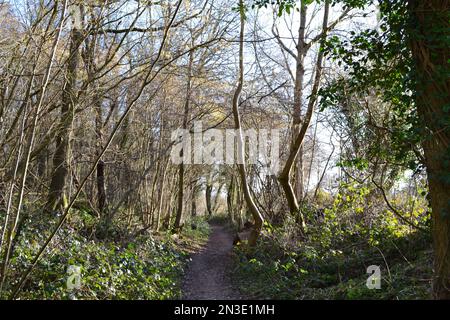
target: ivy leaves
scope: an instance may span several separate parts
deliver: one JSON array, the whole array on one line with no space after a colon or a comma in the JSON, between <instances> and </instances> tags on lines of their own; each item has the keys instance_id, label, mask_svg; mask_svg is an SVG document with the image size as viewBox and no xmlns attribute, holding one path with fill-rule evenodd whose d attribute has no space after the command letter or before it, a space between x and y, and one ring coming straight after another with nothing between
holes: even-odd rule
<instances>
[{"instance_id":1,"label":"ivy leaves","mask_svg":"<svg viewBox=\"0 0 450 320\"><path fill-rule=\"evenodd\" d=\"M278 14L279 18L281 16L285 13L290 14L295 7L296 1L294 0L275 0L277 1L271 0L253 0L252 8L266 8L270 5L272 5L277 6L278 10L277 16ZM307 2L311 2L314 0L307 0Z\"/></svg>"},{"instance_id":2,"label":"ivy leaves","mask_svg":"<svg viewBox=\"0 0 450 320\"><path fill-rule=\"evenodd\" d=\"M348 96L362 96L369 97L375 95L384 105L389 107L390 111L389 120L385 123L388 134L390 153L381 152L380 148L374 149L373 152L394 163L401 164L413 170L417 170L421 167L412 149L419 144L423 134L420 129L419 121L414 100L414 83L412 73L412 60L404 30L406 26L408 17L405 3L401 1L394 1L388 3L384 2L380 7L381 19L379 28L348 32L348 38L342 38L334 36L328 38L324 46L324 54L341 67L345 75L335 79L326 87L322 88L319 93L321 97L321 109L339 106L343 101L348 101Z\"/></svg>"},{"instance_id":3,"label":"ivy leaves","mask_svg":"<svg viewBox=\"0 0 450 320\"><path fill-rule=\"evenodd\" d=\"M278 16L281 16L285 13L289 15L296 6L297 0L253 0L252 8L258 7L259 8L263 7L267 8L269 4L277 6L278 10ZM317 3L321 3L329 1L333 7L338 4L342 5L344 9L358 8L361 9L373 3L373 0L302 0L300 5L306 6L310 5L315 2Z\"/></svg>"}]
</instances>

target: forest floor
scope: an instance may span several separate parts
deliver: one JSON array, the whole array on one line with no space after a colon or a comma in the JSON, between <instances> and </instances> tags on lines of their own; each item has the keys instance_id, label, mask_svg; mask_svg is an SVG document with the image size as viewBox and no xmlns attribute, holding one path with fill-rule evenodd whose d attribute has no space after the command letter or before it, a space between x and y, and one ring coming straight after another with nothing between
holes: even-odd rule
<instances>
[{"instance_id":1,"label":"forest floor","mask_svg":"<svg viewBox=\"0 0 450 320\"><path fill-rule=\"evenodd\" d=\"M190 300L236 300L243 298L237 289L233 288L228 272L233 263L232 255L233 243L233 237L229 230L223 225L213 222L211 224L211 234L209 240L205 246L192 256L192 260L188 268L183 285L183 299Z\"/></svg>"}]
</instances>

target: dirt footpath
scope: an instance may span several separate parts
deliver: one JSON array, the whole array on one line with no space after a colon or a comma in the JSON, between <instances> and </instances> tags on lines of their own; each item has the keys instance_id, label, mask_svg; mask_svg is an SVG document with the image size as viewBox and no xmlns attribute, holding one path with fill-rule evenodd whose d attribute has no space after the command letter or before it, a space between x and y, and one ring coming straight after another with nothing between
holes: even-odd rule
<instances>
[{"instance_id":1,"label":"dirt footpath","mask_svg":"<svg viewBox=\"0 0 450 320\"><path fill-rule=\"evenodd\" d=\"M190 300L237 300L242 298L238 291L232 287L231 282L227 274L232 266L231 254L233 245L233 237L224 226L216 224L211 224L211 234L208 243L197 253L192 256L192 260L187 271L183 286L183 299Z\"/></svg>"}]
</instances>

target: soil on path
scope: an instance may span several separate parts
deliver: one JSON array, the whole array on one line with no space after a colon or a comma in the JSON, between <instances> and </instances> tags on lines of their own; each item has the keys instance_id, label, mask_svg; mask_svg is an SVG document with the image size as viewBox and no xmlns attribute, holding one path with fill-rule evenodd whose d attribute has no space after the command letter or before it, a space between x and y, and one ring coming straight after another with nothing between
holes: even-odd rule
<instances>
[{"instance_id":1,"label":"soil on path","mask_svg":"<svg viewBox=\"0 0 450 320\"><path fill-rule=\"evenodd\" d=\"M224 226L217 224L211 224L211 234L208 243L198 252L193 255L183 285L183 299L190 300L238 300L243 298L236 289L232 287L230 279L228 274L232 265L232 259L231 255L233 246L233 238L230 232Z\"/></svg>"}]
</instances>

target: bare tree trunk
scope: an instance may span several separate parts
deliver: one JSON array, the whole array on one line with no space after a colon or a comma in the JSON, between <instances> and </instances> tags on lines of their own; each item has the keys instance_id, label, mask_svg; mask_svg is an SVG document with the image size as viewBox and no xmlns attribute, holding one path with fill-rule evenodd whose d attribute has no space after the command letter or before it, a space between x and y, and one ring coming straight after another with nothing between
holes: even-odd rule
<instances>
[{"instance_id":1,"label":"bare tree trunk","mask_svg":"<svg viewBox=\"0 0 450 320\"><path fill-rule=\"evenodd\" d=\"M166 184L165 185L166 175L168 170L169 164L169 160L164 158L161 160L166 162L163 166L162 174L162 178L160 180L160 185L158 199L158 205L156 217L156 228L155 228L157 232L159 231L161 224L161 217L163 208L163 204ZM161 112L161 119L160 130L159 135L160 145L161 147L164 141L165 120L165 116L163 112ZM161 157L161 148L159 154Z\"/></svg>"},{"instance_id":2,"label":"bare tree trunk","mask_svg":"<svg viewBox=\"0 0 450 320\"><path fill-rule=\"evenodd\" d=\"M307 14L307 7L302 0L301 2L300 13L300 24L298 34L297 45L296 68L296 75L294 91L294 101L293 124L293 130L291 150L295 148L295 140L299 133L302 121L302 110L303 90L305 70L304 64L304 60L306 53L305 35ZM298 152L297 160L294 164L295 178L296 194L297 198L301 200L303 196L304 183L303 174L303 150L302 146Z\"/></svg>"},{"instance_id":3,"label":"bare tree trunk","mask_svg":"<svg viewBox=\"0 0 450 320\"><path fill-rule=\"evenodd\" d=\"M180 164L179 167L178 179L177 210L175 222L174 227L174 232L179 232L180 230L183 213L184 201L184 173L185 169L184 164Z\"/></svg>"},{"instance_id":4,"label":"bare tree trunk","mask_svg":"<svg viewBox=\"0 0 450 320\"><path fill-rule=\"evenodd\" d=\"M213 188L211 180L210 182L210 177L207 179L205 193L206 207L208 216L211 217L213 213L212 208L212 188Z\"/></svg>"},{"instance_id":5,"label":"bare tree trunk","mask_svg":"<svg viewBox=\"0 0 450 320\"><path fill-rule=\"evenodd\" d=\"M450 105L450 81L448 77L448 59L450 52L448 40L448 34L450 27L448 20L448 13L450 9L450 0L437 0L423 1L409 0L408 5L412 16L410 37L412 52L415 63L417 79L417 88L416 105L423 124L425 139L423 146L425 157L432 211L432 230L435 256L434 267L435 272L433 284L433 294L436 299L450 299L450 181L449 177L450 165L448 160L450 152L449 145L450 139L448 106Z\"/></svg>"},{"instance_id":6,"label":"bare tree trunk","mask_svg":"<svg viewBox=\"0 0 450 320\"><path fill-rule=\"evenodd\" d=\"M50 212L56 210L58 205L62 204L64 197L64 189L66 180L68 173L68 160L71 132L74 114L74 106L76 102L76 84L78 73L78 66L80 58L80 47L83 41L83 36L80 30L74 27L71 32L70 41L70 49L66 77L66 81L62 93L61 116L58 135L56 138L56 149L53 158L53 169L47 202L45 207L45 211Z\"/></svg>"},{"instance_id":7,"label":"bare tree trunk","mask_svg":"<svg viewBox=\"0 0 450 320\"><path fill-rule=\"evenodd\" d=\"M178 204L176 218L174 228L174 232L179 232L182 225L183 212L184 200L184 181L185 169L185 165L183 162L179 165L178 190ZM194 51L192 50L189 55L188 72L187 78L186 99L184 109L183 125L183 129L187 129L188 119L189 121L190 103L191 95L192 69L194 57ZM183 156L184 150L183 148L180 155Z\"/></svg>"},{"instance_id":8,"label":"bare tree trunk","mask_svg":"<svg viewBox=\"0 0 450 320\"><path fill-rule=\"evenodd\" d=\"M222 189L224 185L222 182L219 186L218 190L217 188L216 196L214 197L214 201L212 209L213 212L217 212L217 211L219 204L220 195L222 191Z\"/></svg>"},{"instance_id":9,"label":"bare tree trunk","mask_svg":"<svg viewBox=\"0 0 450 320\"><path fill-rule=\"evenodd\" d=\"M161 223L161 216L163 207L163 203L165 192L165 188L166 184L165 183L167 170L168 168L169 162L168 160L166 164L164 167L161 180L160 191L159 195L158 208L156 220L156 231L159 231Z\"/></svg>"},{"instance_id":10,"label":"bare tree trunk","mask_svg":"<svg viewBox=\"0 0 450 320\"><path fill-rule=\"evenodd\" d=\"M191 215L192 217L196 217L197 215L196 197L196 194L194 193L192 194L191 205Z\"/></svg>"},{"instance_id":11,"label":"bare tree trunk","mask_svg":"<svg viewBox=\"0 0 450 320\"><path fill-rule=\"evenodd\" d=\"M196 217L197 215L197 200L199 192L199 189L198 180L196 180L192 182L191 191L191 217Z\"/></svg>"},{"instance_id":12,"label":"bare tree trunk","mask_svg":"<svg viewBox=\"0 0 450 320\"><path fill-rule=\"evenodd\" d=\"M99 212L103 214L106 204L106 198L105 175L105 162L101 159L98 163L96 168L97 180L97 186L98 208ZM96 156L98 156L103 148L103 127L102 104L102 97L98 96L96 99L96 127L97 149Z\"/></svg>"},{"instance_id":13,"label":"bare tree trunk","mask_svg":"<svg viewBox=\"0 0 450 320\"><path fill-rule=\"evenodd\" d=\"M244 201L241 190L240 189L240 185L238 180L236 180L236 188L237 204L237 208L235 212L236 216L235 215L235 219L237 222L238 229L241 230L243 225L243 217L242 213L244 205Z\"/></svg>"},{"instance_id":14,"label":"bare tree trunk","mask_svg":"<svg viewBox=\"0 0 450 320\"><path fill-rule=\"evenodd\" d=\"M319 89L322 71L323 51L319 49L319 51L316 63L316 71L311 95L306 113L299 132L296 137L290 153L281 174L280 173L279 180L281 185L286 196L289 208L292 213L296 214L297 221L303 226L304 224L304 220L299 210L299 206L296 195L291 184L290 179L291 174L295 161L304 141L305 136L310 124L317 98L317 93ZM328 0L325 4L322 28L322 33L323 39L326 38L329 13L329 4Z\"/></svg>"},{"instance_id":15,"label":"bare tree trunk","mask_svg":"<svg viewBox=\"0 0 450 320\"><path fill-rule=\"evenodd\" d=\"M174 192L169 192L170 194L168 198L169 198L167 204L166 211L167 213L165 218L164 225L165 229L169 230L171 226L171 222L173 214L175 198L176 193ZM177 178L177 172L173 172L171 178L170 176L171 180L168 186L173 186L176 184Z\"/></svg>"},{"instance_id":16,"label":"bare tree trunk","mask_svg":"<svg viewBox=\"0 0 450 320\"><path fill-rule=\"evenodd\" d=\"M227 194L227 204L228 214L229 218L232 223L234 222L234 218L235 198L235 187L234 176L232 176L228 187Z\"/></svg>"},{"instance_id":17,"label":"bare tree trunk","mask_svg":"<svg viewBox=\"0 0 450 320\"><path fill-rule=\"evenodd\" d=\"M264 220L253 200L247 178L245 159L245 153L244 142L242 136L241 121L239 111L239 101L243 87L244 77L244 41L245 21L243 0L239 0L240 14L240 25L239 48L239 75L238 84L233 97L233 112L235 127L235 129L239 132L237 136L238 144L238 163L237 165L242 183L242 187L244 194L244 198L248 208L253 218L255 223L250 235L249 242L249 246L255 246L263 225Z\"/></svg>"},{"instance_id":18,"label":"bare tree trunk","mask_svg":"<svg viewBox=\"0 0 450 320\"><path fill-rule=\"evenodd\" d=\"M103 160L100 160L98 164L97 165L97 183L98 203L98 209L101 214L104 210L106 203L106 198L105 177L105 164Z\"/></svg>"}]
</instances>

